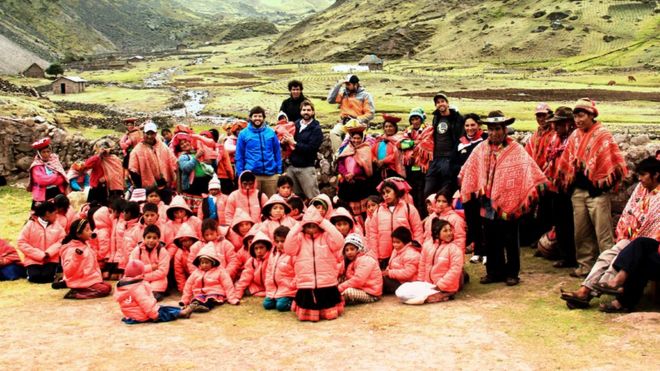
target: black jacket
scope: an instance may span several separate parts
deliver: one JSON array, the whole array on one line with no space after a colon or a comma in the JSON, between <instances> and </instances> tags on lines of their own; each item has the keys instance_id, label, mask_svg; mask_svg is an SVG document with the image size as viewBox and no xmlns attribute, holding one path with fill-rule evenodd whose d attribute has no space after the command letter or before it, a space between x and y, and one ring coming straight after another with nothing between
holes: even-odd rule
<instances>
[{"instance_id":1,"label":"black jacket","mask_svg":"<svg viewBox=\"0 0 660 371\"><path fill-rule=\"evenodd\" d=\"M290 156L290 162L292 166L302 168L315 166L318 151L323 141L323 135L322 130L318 121L315 118L307 127L307 128L300 133L300 119L295 122L296 129L294 137L296 144L295 148Z\"/></svg>"},{"instance_id":2,"label":"black jacket","mask_svg":"<svg viewBox=\"0 0 660 371\"><path fill-rule=\"evenodd\" d=\"M464 119L455 109L450 109L450 115L445 117L449 125L448 131L450 132L450 137L452 142L449 148L453 149L451 158L455 159L458 157L456 149L460 139L460 137L464 135ZM440 112L436 109L433 113L433 117L434 139L435 137L435 132L437 132L437 128L441 118ZM434 158L435 156L435 145L434 147Z\"/></svg>"},{"instance_id":3,"label":"black jacket","mask_svg":"<svg viewBox=\"0 0 660 371\"><path fill-rule=\"evenodd\" d=\"M280 109L280 111L286 113L289 121L295 122L301 119L301 111L300 104L307 98L302 94L298 99L294 99L290 97L282 102Z\"/></svg>"}]
</instances>

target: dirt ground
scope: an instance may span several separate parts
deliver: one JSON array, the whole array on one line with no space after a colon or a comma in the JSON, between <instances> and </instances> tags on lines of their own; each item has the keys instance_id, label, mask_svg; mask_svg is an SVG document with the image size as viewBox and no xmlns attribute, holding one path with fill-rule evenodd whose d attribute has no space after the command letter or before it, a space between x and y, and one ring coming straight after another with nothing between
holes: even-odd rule
<instances>
[{"instance_id":1,"label":"dirt ground","mask_svg":"<svg viewBox=\"0 0 660 371\"><path fill-rule=\"evenodd\" d=\"M451 302L421 306L405 306L392 297L386 297L378 303L350 308L338 320L315 323L299 323L292 313L267 312L262 308L260 299L248 298L238 306L224 306L206 314L193 315L192 319L160 324L124 325L118 306L111 297L86 301L68 301L61 299L65 292L21 281L0 283L0 306L4 319L0 324L0 348L4 350L0 363L0 369L48 369L66 367L70 369L182 369L211 368L236 369L381 369L386 368L409 369L499 369L513 370L582 368L607 369L657 369L660 355L660 314L656 312L625 315L604 315L593 308L585 311L569 311L558 298L559 287L577 287L578 281L568 277L567 272L554 270L547 261L531 257L531 249L523 249L522 284L509 289L502 284L483 286L473 281L483 273L483 266L467 265L474 280ZM179 297L169 297L164 303L174 305Z\"/></svg>"},{"instance_id":2,"label":"dirt ground","mask_svg":"<svg viewBox=\"0 0 660 371\"><path fill-rule=\"evenodd\" d=\"M660 102L660 93L654 92L621 91L598 89L526 89L511 88L507 89L464 90L447 92L448 96L459 98L514 101L570 101L579 99L585 97L598 97L600 101L631 101L640 100L645 101ZM426 97L432 97L437 93L413 93L407 95L411 96Z\"/></svg>"}]
</instances>

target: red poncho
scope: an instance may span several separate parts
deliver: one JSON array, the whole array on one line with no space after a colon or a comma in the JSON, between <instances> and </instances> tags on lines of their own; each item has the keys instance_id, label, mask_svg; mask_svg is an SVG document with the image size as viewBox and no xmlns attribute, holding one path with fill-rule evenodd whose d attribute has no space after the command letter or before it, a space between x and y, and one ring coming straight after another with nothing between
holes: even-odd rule
<instances>
[{"instance_id":1,"label":"red poncho","mask_svg":"<svg viewBox=\"0 0 660 371\"><path fill-rule=\"evenodd\" d=\"M459 175L462 199L464 203L475 197L484 197L490 200L492 206L498 217L506 220L518 217L527 212L538 199L541 191L548 185L548 180L539 167L523 148L510 138L506 138L507 146L494 148L487 140L477 146L463 166Z\"/></svg>"},{"instance_id":2,"label":"red poncho","mask_svg":"<svg viewBox=\"0 0 660 371\"><path fill-rule=\"evenodd\" d=\"M543 170L546 166L547 160L548 148L554 136L555 132L553 130L549 130L541 131L540 129L533 133L530 139L525 146L525 149L530 156L534 159L538 166Z\"/></svg>"},{"instance_id":3,"label":"red poncho","mask_svg":"<svg viewBox=\"0 0 660 371\"><path fill-rule=\"evenodd\" d=\"M638 237L644 237L658 239L660 228L660 186L650 192L639 182L626 205L617 224L616 231L617 242L623 239L633 240Z\"/></svg>"}]
</instances>

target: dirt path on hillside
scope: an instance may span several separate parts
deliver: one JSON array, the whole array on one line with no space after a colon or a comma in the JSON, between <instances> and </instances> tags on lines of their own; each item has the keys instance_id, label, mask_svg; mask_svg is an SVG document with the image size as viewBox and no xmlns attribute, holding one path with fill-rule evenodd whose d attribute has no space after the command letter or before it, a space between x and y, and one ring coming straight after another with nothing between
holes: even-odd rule
<instances>
[{"instance_id":1,"label":"dirt path on hillside","mask_svg":"<svg viewBox=\"0 0 660 371\"><path fill-rule=\"evenodd\" d=\"M570 101L579 99L585 97L593 97L600 101L623 101L640 100L645 101L660 102L660 93L656 92L644 92L618 91L598 89L510 89L494 89L450 91L446 93L451 97L484 100L530 101ZM407 96L428 97L432 97L437 93L426 92L404 94Z\"/></svg>"}]
</instances>

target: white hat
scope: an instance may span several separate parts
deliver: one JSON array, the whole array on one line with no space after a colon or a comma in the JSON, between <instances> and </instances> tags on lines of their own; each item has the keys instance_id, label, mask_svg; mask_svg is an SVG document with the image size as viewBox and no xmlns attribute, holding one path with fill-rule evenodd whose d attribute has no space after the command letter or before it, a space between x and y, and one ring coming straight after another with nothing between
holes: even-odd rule
<instances>
[{"instance_id":1,"label":"white hat","mask_svg":"<svg viewBox=\"0 0 660 371\"><path fill-rule=\"evenodd\" d=\"M219 180L216 174L215 173L210 181L209 180L208 189L209 191L213 189L221 190L221 185Z\"/></svg>"},{"instance_id":2,"label":"white hat","mask_svg":"<svg viewBox=\"0 0 660 371\"><path fill-rule=\"evenodd\" d=\"M358 250L358 252L363 252L366 250L361 236L359 234L355 233L351 233L345 238L344 245L345 246L349 244L354 245Z\"/></svg>"},{"instance_id":3,"label":"white hat","mask_svg":"<svg viewBox=\"0 0 660 371\"><path fill-rule=\"evenodd\" d=\"M145 123L143 131L145 132L143 133L147 133L151 131L156 132L158 131L158 127L157 126L154 122L150 120Z\"/></svg>"},{"instance_id":4,"label":"white hat","mask_svg":"<svg viewBox=\"0 0 660 371\"><path fill-rule=\"evenodd\" d=\"M128 201L135 202L141 202L146 201L146 189L142 188L137 188L132 191L130 200Z\"/></svg>"}]
</instances>

